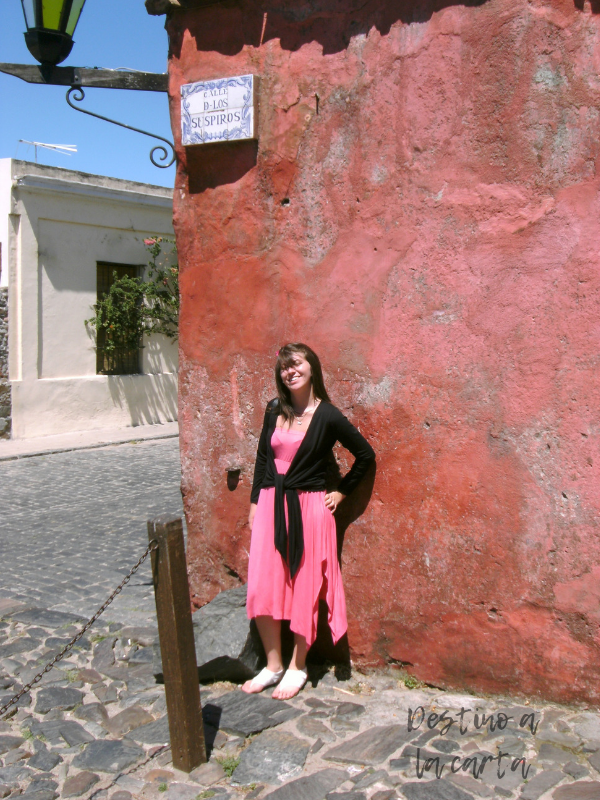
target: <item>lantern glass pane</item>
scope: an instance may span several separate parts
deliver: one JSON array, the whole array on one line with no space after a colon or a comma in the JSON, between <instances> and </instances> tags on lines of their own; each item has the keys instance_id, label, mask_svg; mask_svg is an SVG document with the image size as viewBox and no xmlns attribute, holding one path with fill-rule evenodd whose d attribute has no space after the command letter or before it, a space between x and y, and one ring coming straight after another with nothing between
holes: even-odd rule
<instances>
[{"instance_id":1,"label":"lantern glass pane","mask_svg":"<svg viewBox=\"0 0 600 800\"><path fill-rule=\"evenodd\" d=\"M66 0L42 0L43 20L43 27L46 29L59 31L60 29L61 14L63 6Z\"/></svg>"},{"instance_id":2,"label":"lantern glass pane","mask_svg":"<svg viewBox=\"0 0 600 800\"><path fill-rule=\"evenodd\" d=\"M34 28L36 24L35 19L34 4L34 0L22 0L22 4L27 28L29 29Z\"/></svg>"},{"instance_id":3,"label":"lantern glass pane","mask_svg":"<svg viewBox=\"0 0 600 800\"><path fill-rule=\"evenodd\" d=\"M85 0L73 0L73 1L66 28L65 32L69 35L72 36L74 32L80 16Z\"/></svg>"}]
</instances>

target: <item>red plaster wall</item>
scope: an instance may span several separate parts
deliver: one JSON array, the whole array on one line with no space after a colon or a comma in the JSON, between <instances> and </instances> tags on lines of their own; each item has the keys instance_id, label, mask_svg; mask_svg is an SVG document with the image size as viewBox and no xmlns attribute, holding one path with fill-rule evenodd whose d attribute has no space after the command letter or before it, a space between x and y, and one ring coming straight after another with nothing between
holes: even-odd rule
<instances>
[{"instance_id":1,"label":"red plaster wall","mask_svg":"<svg viewBox=\"0 0 600 800\"><path fill-rule=\"evenodd\" d=\"M353 661L361 666L407 661L416 677L435 684L495 692L522 692L563 701L600 699L599 435L600 259L600 109L600 7L566 0L483 0L464 3L384 0L239 0L171 14L171 121L179 139L179 86L186 82L252 72L261 77L259 142L178 148L175 223L182 266L181 403L182 453L193 601L198 606L246 576L249 535L246 523L254 456L265 402L274 394L271 371L277 347L288 340L306 340L321 355L333 399L370 439L379 456L369 507L346 531L343 560ZM233 493L227 489L226 468L241 468L241 482Z\"/></svg>"}]
</instances>

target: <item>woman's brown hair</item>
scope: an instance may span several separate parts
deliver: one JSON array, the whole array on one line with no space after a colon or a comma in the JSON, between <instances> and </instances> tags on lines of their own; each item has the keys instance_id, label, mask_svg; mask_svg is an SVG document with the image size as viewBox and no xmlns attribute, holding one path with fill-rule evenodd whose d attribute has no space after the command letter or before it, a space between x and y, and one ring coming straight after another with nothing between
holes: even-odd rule
<instances>
[{"instance_id":1,"label":"woman's brown hair","mask_svg":"<svg viewBox=\"0 0 600 800\"><path fill-rule=\"evenodd\" d=\"M275 378L279 402L279 412L290 425L295 416L292 404L290 391L285 385L281 377L281 371L286 369L292 365L295 356L299 355L306 359L311 368L313 396L317 399L329 402L330 400L324 385L321 363L315 352L309 347L302 343L288 343L279 350L275 370Z\"/></svg>"}]
</instances>

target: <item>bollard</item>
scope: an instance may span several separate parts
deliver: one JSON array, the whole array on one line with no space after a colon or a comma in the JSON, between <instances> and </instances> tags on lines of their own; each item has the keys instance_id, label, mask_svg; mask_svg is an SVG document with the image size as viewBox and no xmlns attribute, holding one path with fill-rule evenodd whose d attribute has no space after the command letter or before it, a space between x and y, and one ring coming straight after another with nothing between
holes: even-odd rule
<instances>
[{"instance_id":1,"label":"bollard","mask_svg":"<svg viewBox=\"0 0 600 800\"><path fill-rule=\"evenodd\" d=\"M162 516L148 521L148 532L149 542L156 538L159 548L152 553L152 568L168 718L172 754L174 767L188 773L207 760L201 706L187 573L182 521L179 517Z\"/></svg>"}]
</instances>

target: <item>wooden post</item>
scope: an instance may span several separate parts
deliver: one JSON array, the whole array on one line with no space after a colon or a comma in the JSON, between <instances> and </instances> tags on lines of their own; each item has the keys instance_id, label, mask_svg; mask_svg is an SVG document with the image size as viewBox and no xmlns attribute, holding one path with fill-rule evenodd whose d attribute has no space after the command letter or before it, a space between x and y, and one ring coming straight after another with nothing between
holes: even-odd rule
<instances>
[{"instance_id":1,"label":"wooden post","mask_svg":"<svg viewBox=\"0 0 600 800\"><path fill-rule=\"evenodd\" d=\"M207 760L201 709L199 683L194 641L182 522L180 517L162 516L148 521L148 533L149 541L156 539L159 548L152 553L152 567L159 635L172 754L174 767L188 773Z\"/></svg>"}]
</instances>

